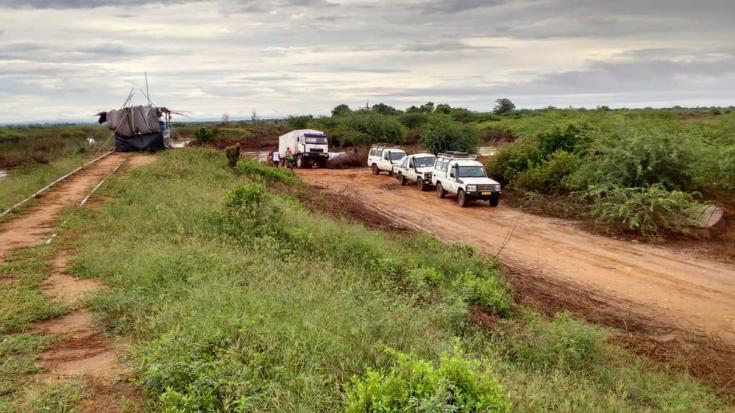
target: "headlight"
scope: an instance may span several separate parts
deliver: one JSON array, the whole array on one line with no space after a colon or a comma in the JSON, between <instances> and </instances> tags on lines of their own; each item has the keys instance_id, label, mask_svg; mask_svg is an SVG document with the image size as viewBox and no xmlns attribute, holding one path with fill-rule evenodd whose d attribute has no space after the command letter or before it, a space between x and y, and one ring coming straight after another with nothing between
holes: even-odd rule
<instances>
[{"instance_id":1,"label":"headlight","mask_svg":"<svg viewBox=\"0 0 735 413\"><path fill-rule=\"evenodd\" d=\"M425 172L424 174L424 178L429 179L431 178L432 174L432 172Z\"/></svg>"},{"instance_id":2,"label":"headlight","mask_svg":"<svg viewBox=\"0 0 735 413\"><path fill-rule=\"evenodd\" d=\"M468 192L472 192L476 191L476 185L469 185L467 186L467 190Z\"/></svg>"},{"instance_id":3,"label":"headlight","mask_svg":"<svg viewBox=\"0 0 735 413\"><path fill-rule=\"evenodd\" d=\"M501 191L501 186L500 184L497 184L493 185L493 191Z\"/></svg>"}]
</instances>

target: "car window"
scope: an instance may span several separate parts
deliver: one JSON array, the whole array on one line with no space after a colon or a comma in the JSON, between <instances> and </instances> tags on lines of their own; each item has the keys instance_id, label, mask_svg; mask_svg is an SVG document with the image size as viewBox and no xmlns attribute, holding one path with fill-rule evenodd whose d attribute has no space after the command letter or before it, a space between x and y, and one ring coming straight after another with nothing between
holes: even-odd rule
<instances>
[{"instance_id":1,"label":"car window","mask_svg":"<svg viewBox=\"0 0 735 413\"><path fill-rule=\"evenodd\" d=\"M382 157L383 149L377 149L376 154L376 155L380 157L381 155Z\"/></svg>"},{"instance_id":2,"label":"car window","mask_svg":"<svg viewBox=\"0 0 735 413\"><path fill-rule=\"evenodd\" d=\"M370 150L370 152L369 156L375 156L376 149L374 148Z\"/></svg>"},{"instance_id":3,"label":"car window","mask_svg":"<svg viewBox=\"0 0 735 413\"><path fill-rule=\"evenodd\" d=\"M485 171L482 166L476 165L478 166L463 166L459 167L458 172L458 177L483 177L483 178L487 176Z\"/></svg>"},{"instance_id":4,"label":"car window","mask_svg":"<svg viewBox=\"0 0 735 413\"><path fill-rule=\"evenodd\" d=\"M414 168L414 160L415 159L411 158L409 159L408 160L408 167L410 168ZM404 163L406 162L404 159Z\"/></svg>"},{"instance_id":5,"label":"car window","mask_svg":"<svg viewBox=\"0 0 735 413\"><path fill-rule=\"evenodd\" d=\"M422 168L426 167L430 167L434 165L436 158L432 156L429 156L425 157L415 157L413 161L417 167Z\"/></svg>"},{"instance_id":6,"label":"car window","mask_svg":"<svg viewBox=\"0 0 735 413\"><path fill-rule=\"evenodd\" d=\"M404 159L401 163L401 168L405 168L407 167L406 165L408 160L406 159Z\"/></svg>"}]
</instances>

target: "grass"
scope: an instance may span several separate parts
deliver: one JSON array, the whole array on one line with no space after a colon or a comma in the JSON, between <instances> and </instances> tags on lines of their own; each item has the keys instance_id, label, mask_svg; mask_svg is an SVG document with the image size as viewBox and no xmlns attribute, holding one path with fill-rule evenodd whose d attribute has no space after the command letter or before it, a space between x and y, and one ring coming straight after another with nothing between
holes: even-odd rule
<instances>
[{"instance_id":1,"label":"grass","mask_svg":"<svg viewBox=\"0 0 735 413\"><path fill-rule=\"evenodd\" d=\"M92 302L108 331L132 342L135 380L145 392L151 411L342 411L348 401L345 388L374 372L388 372L396 366L395 352L408 354L429 370L442 368L441 355L460 349L467 360L482 360L481 368L502 386L502 397L518 412L557 411L714 411L731 407L712 390L688 378L652 365L603 342L605 332L563 315L549 322L513 304L494 264L464 245L446 246L424 235L397 236L307 212L294 198L267 193L256 170L250 177L229 169L222 154L202 149L163 153L156 163L135 169L102 190L111 200L96 211L75 211L71 224L79 235L74 270L79 276L99 275L111 288ZM468 321L468 306L477 305L500 322L491 333Z\"/></svg>"}]
</instances>

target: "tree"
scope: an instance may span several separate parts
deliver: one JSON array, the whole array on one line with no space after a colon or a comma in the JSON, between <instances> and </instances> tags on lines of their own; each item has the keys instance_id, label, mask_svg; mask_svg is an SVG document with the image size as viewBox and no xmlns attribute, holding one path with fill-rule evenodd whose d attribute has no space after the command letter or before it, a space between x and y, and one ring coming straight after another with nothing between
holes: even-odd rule
<instances>
[{"instance_id":1,"label":"tree","mask_svg":"<svg viewBox=\"0 0 735 413\"><path fill-rule=\"evenodd\" d=\"M476 151L479 144L479 138L475 129L471 126L449 120L443 117L440 117L432 122L428 127L426 132L421 140L422 144L427 151L434 153L449 151L463 151L471 153Z\"/></svg>"},{"instance_id":2,"label":"tree","mask_svg":"<svg viewBox=\"0 0 735 413\"><path fill-rule=\"evenodd\" d=\"M337 116L344 115L348 114L352 112L348 105L344 104L340 104L335 107L332 111L332 116Z\"/></svg>"},{"instance_id":3,"label":"tree","mask_svg":"<svg viewBox=\"0 0 735 413\"><path fill-rule=\"evenodd\" d=\"M434 111L437 113L449 114L452 110L451 106L448 104L438 104L435 109Z\"/></svg>"},{"instance_id":4,"label":"tree","mask_svg":"<svg viewBox=\"0 0 735 413\"><path fill-rule=\"evenodd\" d=\"M496 105L493 110L493 114L500 115L511 113L515 110L515 106L511 100L506 98L496 99Z\"/></svg>"},{"instance_id":5,"label":"tree","mask_svg":"<svg viewBox=\"0 0 735 413\"><path fill-rule=\"evenodd\" d=\"M225 113L222 116L222 124L225 125L229 124L230 119L229 114Z\"/></svg>"},{"instance_id":6,"label":"tree","mask_svg":"<svg viewBox=\"0 0 735 413\"><path fill-rule=\"evenodd\" d=\"M434 103L430 101L426 103L419 108L422 112L429 113L433 112L435 107Z\"/></svg>"},{"instance_id":7,"label":"tree","mask_svg":"<svg viewBox=\"0 0 735 413\"><path fill-rule=\"evenodd\" d=\"M380 114L387 115L393 115L399 113L399 111L393 107L385 104L383 103L379 103L372 106L372 111L373 111Z\"/></svg>"}]
</instances>

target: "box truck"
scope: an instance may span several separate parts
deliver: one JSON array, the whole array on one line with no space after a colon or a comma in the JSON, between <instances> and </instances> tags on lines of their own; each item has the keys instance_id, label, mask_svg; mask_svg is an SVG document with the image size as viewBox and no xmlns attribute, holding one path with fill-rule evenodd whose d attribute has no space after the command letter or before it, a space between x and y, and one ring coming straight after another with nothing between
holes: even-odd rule
<instances>
[{"instance_id":1,"label":"box truck","mask_svg":"<svg viewBox=\"0 0 735 413\"><path fill-rule=\"evenodd\" d=\"M325 133L317 130L304 129L292 131L279 137L279 146L278 150L281 157L286 159L289 147L296 160L296 166L299 168L309 167L315 165L323 167L329 158L328 145L328 139Z\"/></svg>"}]
</instances>

